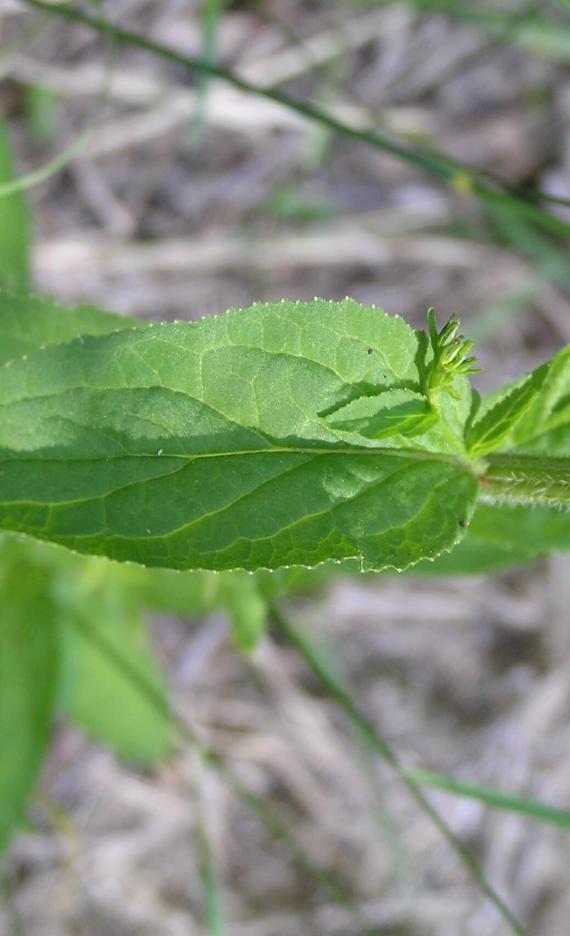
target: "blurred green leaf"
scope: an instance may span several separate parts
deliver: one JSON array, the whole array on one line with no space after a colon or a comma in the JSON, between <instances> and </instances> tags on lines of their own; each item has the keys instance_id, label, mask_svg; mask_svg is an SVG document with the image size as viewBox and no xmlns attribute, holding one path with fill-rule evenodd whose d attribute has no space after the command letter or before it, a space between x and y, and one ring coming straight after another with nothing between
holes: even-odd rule
<instances>
[{"instance_id":1,"label":"blurred green leaf","mask_svg":"<svg viewBox=\"0 0 570 936\"><path fill-rule=\"evenodd\" d=\"M230 615L232 623L232 634L235 645L242 653L249 653L255 649L265 630L267 614L267 605L261 594L254 576L245 574L239 577L225 577L222 583L222 597L223 603Z\"/></svg>"},{"instance_id":2,"label":"blurred green leaf","mask_svg":"<svg viewBox=\"0 0 570 936\"><path fill-rule=\"evenodd\" d=\"M28 289L30 280L30 250L31 232L30 219L26 199L23 192L16 192L10 195L0 196L0 286L23 291ZM15 172L8 131L5 121L0 115L0 184L13 182Z\"/></svg>"},{"instance_id":3,"label":"blurred green leaf","mask_svg":"<svg viewBox=\"0 0 570 936\"><path fill-rule=\"evenodd\" d=\"M58 679L59 649L55 606L49 594L49 578L42 566L31 561L25 547L3 538L0 543L0 853L4 850L14 830L24 818L26 805L35 783L49 735Z\"/></svg>"},{"instance_id":4,"label":"blurred green leaf","mask_svg":"<svg viewBox=\"0 0 570 936\"><path fill-rule=\"evenodd\" d=\"M81 566L81 574L73 579L60 577L54 585L61 610L61 626L63 663L61 703L68 716L95 738L109 745L122 757L142 763L152 763L167 757L172 745L172 724L169 718L165 686L155 658L148 649L146 624L138 612L128 604L126 593L106 582L101 575L105 570L101 563L90 561ZM163 698L163 712L138 689L137 676Z\"/></svg>"},{"instance_id":5,"label":"blurred green leaf","mask_svg":"<svg viewBox=\"0 0 570 936\"><path fill-rule=\"evenodd\" d=\"M333 202L325 199L313 198L309 196L304 196L299 190L298 185L288 184L275 189L270 198L268 208L277 218L293 223L317 223L331 220L338 212Z\"/></svg>"},{"instance_id":6,"label":"blurred green leaf","mask_svg":"<svg viewBox=\"0 0 570 936\"><path fill-rule=\"evenodd\" d=\"M247 653L254 649L264 631L267 609L264 589L273 573L258 573L228 572L222 573L196 572L181 572L165 569L144 568L131 565L108 563L115 571L116 580L131 593L131 600L141 607L184 615L208 614L215 610L226 610L232 622L232 634L235 644L240 651ZM282 593L284 583L279 587L276 582L272 589Z\"/></svg>"},{"instance_id":7,"label":"blurred green leaf","mask_svg":"<svg viewBox=\"0 0 570 936\"><path fill-rule=\"evenodd\" d=\"M51 142L54 138L55 132L55 113L58 99L58 95L52 90L40 84L26 85L25 92L25 106L27 123L34 139L41 143Z\"/></svg>"},{"instance_id":8,"label":"blurred green leaf","mask_svg":"<svg viewBox=\"0 0 570 936\"><path fill-rule=\"evenodd\" d=\"M79 336L106 334L126 329L143 327L147 324L140 320L104 311L88 305L72 308L64 306L52 299L33 295L21 295L0 289L0 365L13 359L51 345L65 343ZM0 217L3 202L0 198ZM2 234L0 225L0 239Z\"/></svg>"},{"instance_id":9,"label":"blurred green leaf","mask_svg":"<svg viewBox=\"0 0 570 936\"><path fill-rule=\"evenodd\" d=\"M162 45L146 36L118 27L107 19L88 15L67 4L51 4L41 0L24 0L29 5L70 21L81 23L102 35L108 36L125 45L141 49L148 53L196 73L208 73L243 91L272 101L297 113L323 127L377 149L445 180L454 187L459 177L468 179L468 188L482 200L516 205L544 229L556 230L569 236L570 224L547 211L538 204L531 204L526 198L539 196L542 201L550 201L551 197L546 193L534 191L525 193L525 197L511 194L507 183L498 179L488 172L475 169L444 155L438 155L430 151L413 149L406 144L367 128L362 129L339 119L334 115L307 101L293 98L275 88L256 85L229 69L182 53L171 47ZM522 27L532 19L533 9L514 13L514 36L520 37ZM68 160L73 153L72 147L68 153L28 181L32 183L54 171ZM555 40L560 38L561 32L555 24L553 35ZM460 11L464 5L455 3Z\"/></svg>"},{"instance_id":10,"label":"blurred green leaf","mask_svg":"<svg viewBox=\"0 0 570 936\"><path fill-rule=\"evenodd\" d=\"M202 45L201 59L205 62L214 65L217 59L217 45L219 22L226 5L226 0L203 0L200 11L200 21ZM188 141L191 147L199 144L203 137L208 101L212 78L211 74L206 70L198 74L197 83L197 104L190 131Z\"/></svg>"},{"instance_id":11,"label":"blurred green leaf","mask_svg":"<svg viewBox=\"0 0 570 936\"><path fill-rule=\"evenodd\" d=\"M407 4L419 13L443 15L455 20L467 23L485 32L493 39L520 47L529 53L555 61L566 62L570 61L570 35L550 16L546 3L541 6L535 3L514 5L512 10L496 8L478 3L466 3L462 0L406 0ZM364 5L387 5L386 0L359 0ZM565 5L568 0L560 0ZM392 0L400 4L401 0Z\"/></svg>"},{"instance_id":12,"label":"blurred green leaf","mask_svg":"<svg viewBox=\"0 0 570 936\"><path fill-rule=\"evenodd\" d=\"M486 205L486 211L491 221L507 244L532 261L537 276L551 280L568 293L570 289L570 272L567 247L557 239L557 232L546 228L542 233L535 219L527 218L525 213L517 204L488 201Z\"/></svg>"}]
</instances>

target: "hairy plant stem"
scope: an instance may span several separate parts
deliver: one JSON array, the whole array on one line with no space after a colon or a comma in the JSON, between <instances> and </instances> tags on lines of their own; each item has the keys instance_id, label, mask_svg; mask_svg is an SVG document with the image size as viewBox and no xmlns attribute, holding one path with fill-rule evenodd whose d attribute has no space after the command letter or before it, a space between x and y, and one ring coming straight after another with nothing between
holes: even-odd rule
<instances>
[{"instance_id":1,"label":"hairy plant stem","mask_svg":"<svg viewBox=\"0 0 570 936\"><path fill-rule=\"evenodd\" d=\"M487 467L480 479L481 490L480 500L490 503L500 503L513 506L525 506L542 505L565 511L570 511L570 459L502 454L493 454L486 457Z\"/></svg>"},{"instance_id":2,"label":"hairy plant stem","mask_svg":"<svg viewBox=\"0 0 570 936\"><path fill-rule=\"evenodd\" d=\"M481 890L493 904L505 922L516 936L525 936L525 931L503 900L490 884L472 853L457 837L440 814L426 797L418 784L404 767L389 743L379 735L372 723L362 712L345 689L325 665L310 643L289 621L276 604L269 603L270 617L274 625L296 649L325 689L328 695L347 716L369 746L380 755L410 792L413 798L422 810L431 820L450 845Z\"/></svg>"}]
</instances>

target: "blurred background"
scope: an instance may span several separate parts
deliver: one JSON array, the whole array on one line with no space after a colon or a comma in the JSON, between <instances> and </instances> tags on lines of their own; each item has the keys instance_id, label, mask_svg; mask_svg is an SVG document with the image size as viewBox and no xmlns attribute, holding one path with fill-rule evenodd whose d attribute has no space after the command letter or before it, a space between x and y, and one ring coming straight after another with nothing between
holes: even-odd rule
<instances>
[{"instance_id":1,"label":"blurred background","mask_svg":"<svg viewBox=\"0 0 570 936\"><path fill-rule=\"evenodd\" d=\"M285 94L360 130L378 132L374 142L357 139L282 105L12 0L0 4L0 103L19 174L28 175L35 289L70 304L85 302L152 320L193 319L263 300L355 297L423 327L426 307L435 306L442 321L457 312L485 370L477 384L486 390L533 368L570 340L569 196L570 192L570 3L440 0L250 0L118 0L83 7L149 39L229 69L253 84ZM11 848L0 910L2 936L199 936L322 936L500 936L510 931L403 786L362 744L296 652L271 630L251 656L240 656L232 646L228 616L219 610L152 619L152 640L179 715L225 760L268 813L264 823L223 773L203 766L187 745L158 767L136 768L68 723L58 725L29 828ZM309 576L282 601L289 617L315 644L405 764L568 807L570 803L570 558L557 557L490 576L441 579ZM532 934L560 936L570 931L569 832L432 789L428 795ZM430 156L455 160L448 172L432 171ZM408 160L388 151L394 142L413 154ZM274 824L281 822L295 841L286 841Z\"/></svg>"}]
</instances>

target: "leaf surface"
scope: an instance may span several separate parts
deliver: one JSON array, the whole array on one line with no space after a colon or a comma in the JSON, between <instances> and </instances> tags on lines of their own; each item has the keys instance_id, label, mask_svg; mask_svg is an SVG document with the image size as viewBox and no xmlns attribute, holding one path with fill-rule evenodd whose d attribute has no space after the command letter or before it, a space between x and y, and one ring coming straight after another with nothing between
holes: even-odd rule
<instances>
[{"instance_id":1,"label":"leaf surface","mask_svg":"<svg viewBox=\"0 0 570 936\"><path fill-rule=\"evenodd\" d=\"M481 410L474 421L467 438L469 452L472 457L479 457L496 451L532 454L544 453L553 457L570 457L570 347L565 347L552 359L513 385L483 401Z\"/></svg>"},{"instance_id":2,"label":"leaf surface","mask_svg":"<svg viewBox=\"0 0 570 936\"><path fill-rule=\"evenodd\" d=\"M195 322L160 325L97 338L86 337L0 369L0 525L85 552L175 569L272 569L288 565L314 566L326 561L358 558L363 569L403 568L452 548L462 537L475 503L477 481L462 453L462 440L457 430L459 414L467 412L468 383L457 377L454 387L453 423L447 426L438 408L437 423L419 437L396 436L386 440L359 436L358 445L348 444L322 417L358 397L403 389L422 395L421 345L417 334L400 319L347 300L341 303L323 302L266 304Z\"/></svg>"},{"instance_id":3,"label":"leaf surface","mask_svg":"<svg viewBox=\"0 0 570 936\"><path fill-rule=\"evenodd\" d=\"M531 406L543 383L548 371L548 365L544 365L535 371L525 376L515 384L483 399L481 409L467 435L469 453L474 458L481 457L501 447L508 447L518 423Z\"/></svg>"},{"instance_id":4,"label":"leaf surface","mask_svg":"<svg viewBox=\"0 0 570 936\"><path fill-rule=\"evenodd\" d=\"M87 305L74 308L69 308L51 299L33 295L21 295L2 290L0 294L0 364L30 353L51 345L65 343L81 335L100 335L135 327L144 327L145 323L139 320L107 312Z\"/></svg>"},{"instance_id":5,"label":"leaf surface","mask_svg":"<svg viewBox=\"0 0 570 936\"><path fill-rule=\"evenodd\" d=\"M424 395L404 389L384 391L378 395L361 397L349 403L327 416L326 423L333 429L338 429L345 432L359 434L369 439L385 439L396 436L412 437L422 435L437 421L437 416Z\"/></svg>"},{"instance_id":6,"label":"leaf surface","mask_svg":"<svg viewBox=\"0 0 570 936\"><path fill-rule=\"evenodd\" d=\"M534 454L544 453L552 457L570 458L570 346L565 346L545 368L545 374L540 387L540 392L535 395L523 418L517 424L513 434L513 449L519 452Z\"/></svg>"}]
</instances>

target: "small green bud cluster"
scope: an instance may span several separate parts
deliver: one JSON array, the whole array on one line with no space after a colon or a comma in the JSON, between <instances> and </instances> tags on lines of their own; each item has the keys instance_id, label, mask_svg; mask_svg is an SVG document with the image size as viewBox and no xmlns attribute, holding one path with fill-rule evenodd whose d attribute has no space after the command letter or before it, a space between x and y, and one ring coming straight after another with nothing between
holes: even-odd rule
<instances>
[{"instance_id":1,"label":"small green bud cluster","mask_svg":"<svg viewBox=\"0 0 570 936\"><path fill-rule=\"evenodd\" d=\"M456 375L467 375L481 372L481 368L476 367L476 356L468 356L473 344L471 340L465 339L463 335L458 334L460 323L459 319L453 315L439 332L434 309L430 308L427 312L430 339L433 352L433 356L428 377L428 388L433 389L446 384Z\"/></svg>"}]
</instances>

